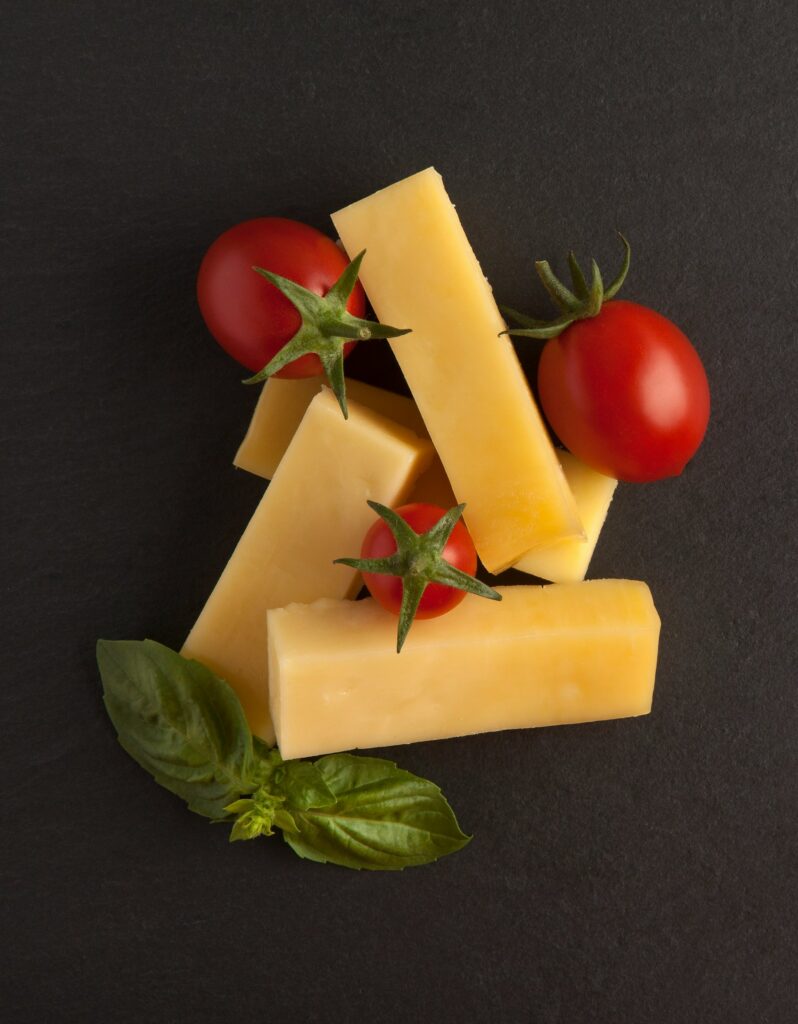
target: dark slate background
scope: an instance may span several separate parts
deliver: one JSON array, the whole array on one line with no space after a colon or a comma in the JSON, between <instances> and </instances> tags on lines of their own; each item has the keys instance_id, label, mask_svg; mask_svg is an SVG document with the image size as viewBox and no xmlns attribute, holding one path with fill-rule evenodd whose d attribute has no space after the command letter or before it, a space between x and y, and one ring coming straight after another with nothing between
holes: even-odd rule
<instances>
[{"instance_id":1,"label":"dark slate background","mask_svg":"<svg viewBox=\"0 0 798 1024\"><path fill-rule=\"evenodd\" d=\"M5 1022L450 1021L790 1024L798 1018L797 949L796 451L796 13L792 2L438 3L50 2L2 4L3 352L2 709L4 782L2 1015ZM299 862L279 839L236 845L155 785L118 747L101 705L92 648L98 635L181 642L257 501L262 485L229 465L256 396L240 386L241 371L208 337L195 306L193 279L204 248L227 225L258 214L289 214L330 231L328 213L430 163L442 172L482 265L503 302L544 313L546 296L532 280L532 258L576 249L615 268L618 225L633 239L634 263L626 294L669 314L695 341L708 369L715 403L706 445L681 479L620 490L591 572L647 579L664 621L654 714L642 720L486 736L390 750L402 765L440 782L474 841L466 851L435 866L394 875L360 874ZM386 349L353 358L352 369L379 383L400 380Z\"/></svg>"}]
</instances>

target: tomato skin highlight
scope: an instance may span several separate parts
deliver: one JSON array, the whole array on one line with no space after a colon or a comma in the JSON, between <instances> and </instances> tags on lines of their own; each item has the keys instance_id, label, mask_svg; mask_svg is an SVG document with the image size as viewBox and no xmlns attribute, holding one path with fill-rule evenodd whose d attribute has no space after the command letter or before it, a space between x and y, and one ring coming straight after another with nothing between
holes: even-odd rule
<instances>
[{"instance_id":1,"label":"tomato skin highlight","mask_svg":"<svg viewBox=\"0 0 798 1024\"><path fill-rule=\"evenodd\" d=\"M600 472L624 481L646 482L680 474L705 437L710 411L709 388L705 370L693 345L673 323L651 309L622 299L606 302L596 316L579 320L545 345L538 368L538 383L541 402L546 418L565 446L583 462Z\"/></svg>"},{"instance_id":2,"label":"tomato skin highlight","mask_svg":"<svg viewBox=\"0 0 798 1024\"><path fill-rule=\"evenodd\" d=\"M212 243L202 260L197 277L197 295L201 313L210 332L223 349L246 368L254 372L260 371L300 328L301 318L294 306L277 288L251 269L257 266L289 279L322 296L326 294L348 265L348 258L330 238L310 226L286 218L264 217L242 222L227 230ZM273 376L295 378L322 375L324 371L317 354L309 354L290 363ZM358 318L365 315L365 295L358 281L347 304L347 311ZM344 347L345 356L357 342L352 342Z\"/></svg>"},{"instance_id":3,"label":"tomato skin highlight","mask_svg":"<svg viewBox=\"0 0 798 1024\"><path fill-rule=\"evenodd\" d=\"M477 557L473 542L463 522L458 520L441 554L446 562L473 576L477 567ZM426 619L443 615L461 603L466 595L464 591L438 583L430 583L424 591L415 618ZM403 592L403 583L400 577L363 572L363 580L372 596L387 610L398 616L401 607ZM369 529L362 544L360 557L370 559L385 558L397 551L396 541L389 527L382 519L378 519ZM395 511L418 533L428 532L446 513L447 509L427 503L413 503L399 507Z\"/></svg>"}]
</instances>

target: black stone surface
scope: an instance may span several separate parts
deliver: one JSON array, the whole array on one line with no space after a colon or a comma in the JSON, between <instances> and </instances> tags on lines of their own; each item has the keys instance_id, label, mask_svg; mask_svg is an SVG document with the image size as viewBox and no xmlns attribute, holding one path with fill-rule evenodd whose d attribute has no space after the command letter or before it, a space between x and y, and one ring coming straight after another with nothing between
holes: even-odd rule
<instances>
[{"instance_id":1,"label":"black stone surface","mask_svg":"<svg viewBox=\"0 0 798 1024\"><path fill-rule=\"evenodd\" d=\"M9 1022L463 1022L785 1024L798 1020L798 699L796 695L796 120L796 7L790 2L453 3L47 2L3 3L2 419L3 595L2 1020ZM101 705L92 648L98 635L181 642L256 503L263 485L229 465L256 398L202 326L192 290L198 261L215 234L241 219L268 213L294 216L330 231L329 212L430 163L441 170L483 267L503 302L544 313L546 298L532 279L531 259L576 250L615 265L617 225L633 239L634 263L626 294L671 316L694 340L709 370L714 407L706 445L681 479L620 490L590 573L648 580L664 622L654 714L641 720L502 734L395 749L387 754L442 785L474 843L435 866L394 875L362 874L300 862L279 839L235 845L155 785L118 747ZM386 350L356 355L350 368L378 383L400 382Z\"/></svg>"}]
</instances>

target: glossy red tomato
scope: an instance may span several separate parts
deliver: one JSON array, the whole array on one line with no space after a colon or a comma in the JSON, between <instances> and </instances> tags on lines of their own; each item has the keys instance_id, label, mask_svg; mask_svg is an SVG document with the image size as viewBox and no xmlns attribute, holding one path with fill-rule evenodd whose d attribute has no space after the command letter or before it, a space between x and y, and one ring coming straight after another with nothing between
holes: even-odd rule
<instances>
[{"instance_id":1,"label":"glossy red tomato","mask_svg":"<svg viewBox=\"0 0 798 1024\"><path fill-rule=\"evenodd\" d=\"M600 472L627 481L650 481L680 474L701 443L707 427L710 408L709 386L702 362L689 340L672 322L650 309L628 301L614 300L604 304L597 316L578 320L545 345L539 366L538 381L542 407L554 431L573 454Z\"/></svg>"},{"instance_id":2,"label":"glossy red tomato","mask_svg":"<svg viewBox=\"0 0 798 1024\"><path fill-rule=\"evenodd\" d=\"M473 542L463 522L458 520L442 552L443 559L463 572L473 575L477 567L477 557ZM419 619L432 618L442 615L458 605L466 596L464 591L436 583L431 583L426 587L415 617ZM363 579L370 593L383 607L395 614L399 614L403 593L403 585L401 577L363 573ZM365 535L361 551L361 558L375 559L388 557L398 549L390 528L382 519L378 519ZM399 507L395 510L412 528L416 533L425 533L437 523L447 510L434 504L414 503Z\"/></svg>"},{"instance_id":3,"label":"glossy red tomato","mask_svg":"<svg viewBox=\"0 0 798 1024\"><path fill-rule=\"evenodd\" d=\"M243 222L227 230L215 240L206 253L200 266L197 283L198 302L205 322L215 339L233 358L252 371L260 371L299 329L302 319L293 304L273 285L251 268L257 266L289 279L320 295L326 294L347 266L347 257L331 239L310 226L286 218L264 217ZM323 368L317 355L309 354L294 361L274 375L280 377L307 377L323 374ZM364 317L365 298L362 286L357 282L346 307L353 316ZM353 342L345 346L345 355L354 346Z\"/></svg>"}]
</instances>

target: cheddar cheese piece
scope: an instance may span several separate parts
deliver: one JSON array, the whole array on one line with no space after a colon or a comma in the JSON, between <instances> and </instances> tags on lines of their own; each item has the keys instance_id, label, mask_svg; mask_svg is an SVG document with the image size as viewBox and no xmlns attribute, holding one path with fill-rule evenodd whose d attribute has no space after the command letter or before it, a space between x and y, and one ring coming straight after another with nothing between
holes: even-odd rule
<instances>
[{"instance_id":1,"label":"cheddar cheese piece","mask_svg":"<svg viewBox=\"0 0 798 1024\"><path fill-rule=\"evenodd\" d=\"M284 379L271 377L263 385L247 432L233 460L235 466L270 480L273 476L310 403L322 388L321 378ZM346 390L349 399L407 428L421 437L427 436L423 420L412 399L347 377Z\"/></svg>"},{"instance_id":2,"label":"cheddar cheese piece","mask_svg":"<svg viewBox=\"0 0 798 1024\"><path fill-rule=\"evenodd\" d=\"M334 214L332 219L349 256L366 249L360 279L381 321L411 328L413 333L390 342L458 501L466 503L465 519L481 560L492 573L505 569L531 550L582 532L574 501L509 338L500 334L506 327L438 173L431 167Z\"/></svg>"},{"instance_id":3,"label":"cheddar cheese piece","mask_svg":"<svg viewBox=\"0 0 798 1024\"><path fill-rule=\"evenodd\" d=\"M515 564L515 568L543 579L564 583L582 581L585 576L617 485L617 480L599 473L587 466L569 452L557 451L567 482L573 494L586 535L585 539L567 538L545 548L540 548L527 554Z\"/></svg>"},{"instance_id":4,"label":"cheddar cheese piece","mask_svg":"<svg viewBox=\"0 0 798 1024\"><path fill-rule=\"evenodd\" d=\"M400 656L395 652L396 618L373 601L324 601L269 611L269 668L272 713L282 756L288 759L356 748L377 747L504 729L594 721L647 714L652 701L660 624L648 587L640 581L604 580L581 583L498 588L503 601L491 602L469 595L459 606L441 618L414 622Z\"/></svg>"},{"instance_id":5,"label":"cheddar cheese piece","mask_svg":"<svg viewBox=\"0 0 798 1024\"><path fill-rule=\"evenodd\" d=\"M234 459L234 466L271 480L286 449L310 402L319 391L320 385L317 378L291 379L269 378L262 389L250 425ZM412 399L353 379L346 379L347 394L350 399L409 429L421 437L427 436L423 420ZM427 470L420 475L412 487L408 500L428 502L447 509L457 504L439 458L433 457Z\"/></svg>"},{"instance_id":6,"label":"cheddar cheese piece","mask_svg":"<svg viewBox=\"0 0 798 1024\"><path fill-rule=\"evenodd\" d=\"M295 602L352 596L360 583L356 570L332 563L335 558L358 553L364 534L375 518L367 498L391 505L403 501L414 479L433 455L429 442L352 402L345 421L331 392L325 389L312 400L271 482L183 647L183 655L200 661L223 678L238 692L253 732L271 742L273 737L268 708L266 610Z\"/></svg>"}]
</instances>

